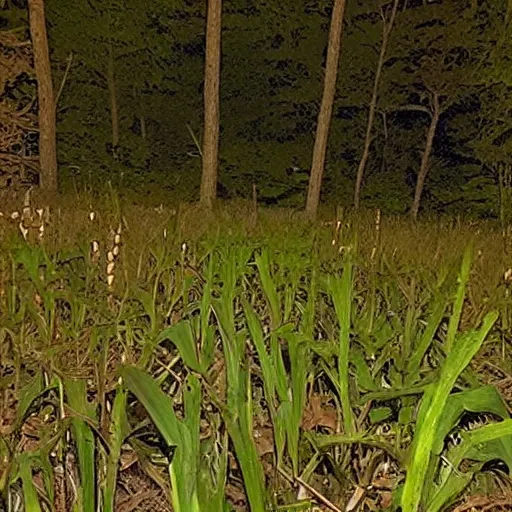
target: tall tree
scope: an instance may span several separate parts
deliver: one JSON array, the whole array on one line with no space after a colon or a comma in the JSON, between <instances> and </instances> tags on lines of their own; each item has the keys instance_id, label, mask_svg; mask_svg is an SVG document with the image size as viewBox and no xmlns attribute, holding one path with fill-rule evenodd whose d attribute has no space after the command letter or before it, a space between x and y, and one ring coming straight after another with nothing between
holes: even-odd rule
<instances>
[{"instance_id":1,"label":"tall tree","mask_svg":"<svg viewBox=\"0 0 512 512\"><path fill-rule=\"evenodd\" d=\"M119 118L118 100L117 96L114 51L111 42L108 46L107 80L107 82L109 93L109 100L111 116L112 138L112 154L116 159L119 146L120 137Z\"/></svg>"},{"instance_id":2,"label":"tall tree","mask_svg":"<svg viewBox=\"0 0 512 512\"><path fill-rule=\"evenodd\" d=\"M28 0L30 30L33 48L35 70L38 86L39 134L40 187L49 192L55 193L58 188L57 150L56 145L56 108L54 96L45 17L44 0Z\"/></svg>"},{"instance_id":3,"label":"tall tree","mask_svg":"<svg viewBox=\"0 0 512 512\"><path fill-rule=\"evenodd\" d=\"M431 91L429 95L430 108L426 110L430 117L430 123L427 134L424 150L422 154L421 162L415 186L415 191L410 213L413 220L417 220L422 195L425 182L429 168L429 164L433 146L434 139L441 114L440 99L437 91Z\"/></svg>"},{"instance_id":4,"label":"tall tree","mask_svg":"<svg viewBox=\"0 0 512 512\"><path fill-rule=\"evenodd\" d=\"M361 188L363 181L364 173L368 159L373 138L373 128L377 104L380 80L387 50L389 38L393 27L398 7L399 0L394 0L391 10L389 21L386 17L386 14L383 7L381 7L381 14L383 25L383 31L380 52L374 79L373 91L369 107L368 118L363 151L358 167L356 182L354 193L354 205L355 209L359 209Z\"/></svg>"},{"instance_id":5,"label":"tall tree","mask_svg":"<svg viewBox=\"0 0 512 512\"><path fill-rule=\"evenodd\" d=\"M384 109L390 111L406 111L426 113L430 119L425 141L421 150L421 157L414 189L414 194L410 210L411 217L415 220L418 215L434 149L434 144L441 116L453 106L473 83L476 72L484 58L480 47L481 29L468 5L462 5L457 2L447 2L442 4L428 5L407 10L401 14L403 20L397 28L397 36L392 54L392 64L387 70L383 81L388 88L387 93L382 95L382 101L388 105Z\"/></svg>"},{"instance_id":6,"label":"tall tree","mask_svg":"<svg viewBox=\"0 0 512 512\"><path fill-rule=\"evenodd\" d=\"M312 218L316 217L319 203L322 180L324 169L328 137L336 88L337 75L341 44L341 40L346 0L334 0L328 43L325 74L323 95L317 123L317 128L315 140L306 206L306 212L308 216Z\"/></svg>"},{"instance_id":7,"label":"tall tree","mask_svg":"<svg viewBox=\"0 0 512 512\"><path fill-rule=\"evenodd\" d=\"M220 102L219 94L220 84L221 38L222 0L208 0L206 39L205 73L204 86L204 129L202 159L202 175L200 193L200 203L211 208L216 197L217 187L219 134Z\"/></svg>"}]
</instances>

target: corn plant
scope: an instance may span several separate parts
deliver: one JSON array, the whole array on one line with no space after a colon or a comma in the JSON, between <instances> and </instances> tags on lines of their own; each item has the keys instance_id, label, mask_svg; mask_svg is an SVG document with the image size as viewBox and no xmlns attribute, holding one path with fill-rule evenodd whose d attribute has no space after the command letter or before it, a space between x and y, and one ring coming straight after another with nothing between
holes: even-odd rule
<instances>
[{"instance_id":1,"label":"corn plant","mask_svg":"<svg viewBox=\"0 0 512 512\"><path fill-rule=\"evenodd\" d=\"M463 371L479 350L498 317L498 313L492 312L487 314L480 329L457 334L466 284L468 279L471 253L468 249L464 256L459 283L459 287L448 329L447 339L445 343L446 359L442 365L437 381L428 385L425 391L418 414L413 442L411 448L410 462L407 471L407 476L401 500L403 511L415 511L421 503L425 503L426 499L431 491L428 487L433 481L426 478L429 470L434 444L444 438L446 431L438 428L444 414L454 414L449 405L449 401L453 387ZM449 428L453 428L454 424L449 424Z\"/></svg>"},{"instance_id":2,"label":"corn plant","mask_svg":"<svg viewBox=\"0 0 512 512\"><path fill-rule=\"evenodd\" d=\"M200 383L196 377L190 375L187 381L187 388L184 393L185 415L183 420L179 420L175 414L172 402L149 375L135 367L125 366L120 369L120 374L127 387L142 403L150 415L170 450L174 450L173 458L169 462L169 469L172 491L172 499L173 509L177 512L187 511L198 512L205 509L205 504L201 507L199 500L197 479L200 450L199 431L200 409Z\"/></svg>"},{"instance_id":3,"label":"corn plant","mask_svg":"<svg viewBox=\"0 0 512 512\"><path fill-rule=\"evenodd\" d=\"M237 281L245 271L251 251L246 248L239 250L230 247L221 257L219 274L222 285L220 297L212 300L212 306L221 336L226 369L227 394L225 407L221 405L221 412L228 432L233 444L235 453L243 475L248 500L252 512L265 512L267 499L265 490L263 470L256 448L252 432L253 405L250 373L246 367L245 352L245 333L237 330L235 322L235 301L237 293Z\"/></svg>"},{"instance_id":4,"label":"corn plant","mask_svg":"<svg viewBox=\"0 0 512 512\"><path fill-rule=\"evenodd\" d=\"M14 223L15 238L0 241L7 250L0 253L0 393L0 442L0 492L8 507L22 501L26 510L60 509L68 498L76 511L116 510L122 458L127 446L139 466L169 495L173 510L227 511L231 490L243 486L250 510L309 510L323 497L324 478L338 486L331 508L343 507L341 495L350 490L364 494L372 484L372 462L382 457L405 483L394 490L394 505L405 511L421 509L432 512L446 508L471 486L488 462L499 458L512 467L510 418L506 406L494 386L482 386L469 362L487 339L486 350L493 350L501 333L504 352L506 335L496 327L495 305L507 316L509 297L504 283L496 292L484 278L478 291L472 278L486 269L482 257L471 272L471 251L466 252L457 276L454 255L439 257L449 236L461 238L453 247L466 243L463 231L451 227L440 235L424 226L421 231L378 216L374 229L354 218L354 237L343 218L335 223L334 244L327 233L287 219L282 228L265 211L247 233L242 221L226 230L226 220L212 220L213 232L183 241L194 229L176 215L174 225L152 210L137 242L138 216L132 223L112 190L114 214L89 216L87 236L78 235L79 248L69 248L57 232L50 250L53 225L45 226L45 236L33 248ZM337 404L329 423L307 424L308 393L323 394ZM465 415L482 413L500 422L463 432ZM422 247L437 248L432 261L404 242L405 237L422 235ZM164 445L154 449L142 441L152 420ZM166 478L148 456L160 451L169 466ZM106 243L97 231L102 217L115 227ZM26 430L34 423L38 426L37 444L23 445ZM263 449L255 438L254 425L271 433ZM327 434L305 430L321 428L337 430ZM147 410L141 419L135 400ZM462 440L458 445L451 442L457 432Z\"/></svg>"},{"instance_id":5,"label":"corn plant","mask_svg":"<svg viewBox=\"0 0 512 512\"><path fill-rule=\"evenodd\" d=\"M278 466L283 467L282 458L286 443L291 461L293 476L299 475L299 431L305 401L306 383L309 367L308 333L311 337L316 295L316 280L312 279L308 295L308 301L304 306L306 313L303 320L296 331L291 318L292 309L297 301L298 281L297 275L285 284L276 281L271 272L272 263L268 251L266 249L254 257L270 316L269 348L267 352L266 339L261 322L256 312L247 299L242 300L248 328L257 352L262 374L266 401L273 424ZM281 346L282 340L286 342L290 364L289 375L285 368Z\"/></svg>"}]
</instances>

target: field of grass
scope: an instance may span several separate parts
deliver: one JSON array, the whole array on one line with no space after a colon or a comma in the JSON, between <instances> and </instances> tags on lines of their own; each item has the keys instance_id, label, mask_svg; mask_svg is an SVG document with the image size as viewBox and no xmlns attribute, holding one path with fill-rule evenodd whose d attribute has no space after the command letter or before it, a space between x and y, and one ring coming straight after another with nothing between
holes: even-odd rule
<instances>
[{"instance_id":1,"label":"field of grass","mask_svg":"<svg viewBox=\"0 0 512 512\"><path fill-rule=\"evenodd\" d=\"M508 468L512 468L512 423L509 414L512 399L511 336L512 236L496 225L448 218L426 219L414 225L407 219L326 210L314 226L298 210L257 210L249 203L222 204L211 214L194 205L138 205L110 194L108 201L86 196L63 199L48 206L38 198L24 208L15 202L2 204L0 219L0 510L152 511L199 512L248 511L379 510L425 511L511 508L512 496Z\"/></svg>"}]
</instances>

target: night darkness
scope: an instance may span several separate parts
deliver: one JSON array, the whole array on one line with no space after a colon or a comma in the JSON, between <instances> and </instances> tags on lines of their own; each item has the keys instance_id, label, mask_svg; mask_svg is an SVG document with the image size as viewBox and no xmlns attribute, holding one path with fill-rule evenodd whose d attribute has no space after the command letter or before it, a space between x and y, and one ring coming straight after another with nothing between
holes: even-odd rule
<instances>
[{"instance_id":1,"label":"night darkness","mask_svg":"<svg viewBox=\"0 0 512 512\"><path fill-rule=\"evenodd\" d=\"M333 3L326 1L224 2L220 22L220 72L218 78L218 111L210 118L219 130L212 155L208 152L205 97L206 2L160 0L144 6L135 1L47 0L44 6L53 94L59 98L56 107L56 181L62 193L76 186L98 188L108 180L121 190L135 190L149 197L154 189L192 201L199 198L205 168L214 168L217 194L223 199L251 198L255 189L260 203L301 208L307 198L323 96ZM408 0L379 2L349 1L343 13L343 26L332 113L324 122L328 135L322 167L321 202L351 206L359 173L358 204L396 214L410 211L419 181L423 182L418 206L421 211L496 218L503 209L502 169L508 169L511 126L504 115L510 104L508 25L505 2ZM0 97L7 111L17 112L10 135L4 135L1 183L10 187L25 187L42 181L37 132L38 120L37 79L30 50L7 37L2 43L7 74ZM17 41L30 40L26 1L8 0L3 6L0 24L5 34L16 33ZM434 97L438 98L438 113L434 113ZM434 134L429 146L429 129Z\"/></svg>"}]
</instances>

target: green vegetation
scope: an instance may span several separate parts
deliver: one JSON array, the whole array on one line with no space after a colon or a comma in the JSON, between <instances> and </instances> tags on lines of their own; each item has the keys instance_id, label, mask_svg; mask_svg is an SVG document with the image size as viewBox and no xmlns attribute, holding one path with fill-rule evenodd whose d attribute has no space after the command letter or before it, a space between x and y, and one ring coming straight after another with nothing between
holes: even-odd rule
<instances>
[{"instance_id":1,"label":"green vegetation","mask_svg":"<svg viewBox=\"0 0 512 512\"><path fill-rule=\"evenodd\" d=\"M48 215L29 207L16 219L6 210L0 218L0 489L2 503L23 503L25 511L54 510L100 510L250 511L343 510L362 506L375 510L438 511L476 494L498 495L509 484L507 467L512 467L512 431L508 405L498 390L510 372L510 308L507 239L495 225L446 218L417 223L363 211L356 217L323 213L324 221L313 226L292 210L253 210L251 204L218 205L215 215L207 216L195 206L151 208L115 199L113 207L85 195L54 206Z\"/></svg>"}]
</instances>

